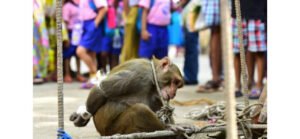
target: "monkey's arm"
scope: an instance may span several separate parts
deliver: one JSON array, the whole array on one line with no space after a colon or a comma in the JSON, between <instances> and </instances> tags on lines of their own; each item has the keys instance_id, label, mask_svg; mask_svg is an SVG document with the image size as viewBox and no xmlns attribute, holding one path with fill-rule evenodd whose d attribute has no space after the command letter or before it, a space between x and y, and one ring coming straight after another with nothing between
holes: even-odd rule
<instances>
[{"instance_id":1,"label":"monkey's arm","mask_svg":"<svg viewBox=\"0 0 300 139\"><path fill-rule=\"evenodd\" d=\"M105 97L110 98L125 94L126 93L127 93L130 88L135 85L136 84L134 84L137 77L136 78L137 74L133 71L127 70L123 70L116 72L109 76L104 80L101 82L100 87L104 92Z\"/></svg>"},{"instance_id":2,"label":"monkey's arm","mask_svg":"<svg viewBox=\"0 0 300 139\"><path fill-rule=\"evenodd\" d=\"M101 82L100 87L96 86L92 88L87 99L86 103L87 111L93 115L95 114L100 107L106 103L107 99L111 99L122 94L126 93L128 89L132 79L134 79L134 73L131 71L125 70L121 70L123 71L120 71L108 76L108 77Z\"/></svg>"},{"instance_id":3,"label":"monkey's arm","mask_svg":"<svg viewBox=\"0 0 300 139\"><path fill-rule=\"evenodd\" d=\"M107 97L106 97L104 92L98 87L96 86L92 88L86 101L86 108L88 112L92 115L94 115L101 106L104 105L107 99Z\"/></svg>"}]
</instances>

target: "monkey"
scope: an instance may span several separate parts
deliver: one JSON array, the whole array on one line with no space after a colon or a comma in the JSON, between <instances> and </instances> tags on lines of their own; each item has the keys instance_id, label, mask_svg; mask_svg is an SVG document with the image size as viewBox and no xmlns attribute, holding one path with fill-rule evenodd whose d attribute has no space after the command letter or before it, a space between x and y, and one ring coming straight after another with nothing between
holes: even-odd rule
<instances>
[{"instance_id":1,"label":"monkey","mask_svg":"<svg viewBox=\"0 0 300 139\"><path fill-rule=\"evenodd\" d=\"M107 78L102 81L99 86L92 88L86 101L86 109L89 116L79 115L78 113L74 113L70 116L70 120L73 121L74 125L78 127L86 126L91 116L93 117L94 124L98 132L102 135L125 134L139 132L149 132L159 130L163 130L172 127L164 124L158 119L155 113L163 106L162 99L168 101L176 96L176 92L178 88L182 88L184 84L184 81L181 73L179 69L175 64L171 63L168 57L164 57L163 59L159 60L154 57L152 59L157 77L158 85L161 90L161 95L157 90L155 83L152 66L150 61L146 59L137 59L131 60L117 66L108 74Z\"/></svg>"}]
</instances>

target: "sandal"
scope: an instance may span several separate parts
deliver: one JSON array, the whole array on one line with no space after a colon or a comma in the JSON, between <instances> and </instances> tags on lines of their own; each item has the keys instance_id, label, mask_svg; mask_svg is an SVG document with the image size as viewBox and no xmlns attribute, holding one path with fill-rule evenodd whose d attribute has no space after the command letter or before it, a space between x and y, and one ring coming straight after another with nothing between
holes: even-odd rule
<instances>
[{"instance_id":1,"label":"sandal","mask_svg":"<svg viewBox=\"0 0 300 139\"><path fill-rule=\"evenodd\" d=\"M199 93L205 92L209 92L218 90L221 86L222 82L222 80L216 81L211 80L209 81L204 85L199 86L197 90L195 90Z\"/></svg>"},{"instance_id":2,"label":"sandal","mask_svg":"<svg viewBox=\"0 0 300 139\"><path fill-rule=\"evenodd\" d=\"M44 80L41 78L34 78L33 81L34 86L35 85L42 84L44 83Z\"/></svg>"},{"instance_id":3,"label":"sandal","mask_svg":"<svg viewBox=\"0 0 300 139\"><path fill-rule=\"evenodd\" d=\"M252 89L251 94L247 97L250 99L259 99L260 95L262 91L262 90L257 88L253 88L255 89Z\"/></svg>"},{"instance_id":4,"label":"sandal","mask_svg":"<svg viewBox=\"0 0 300 139\"><path fill-rule=\"evenodd\" d=\"M90 88L94 87L94 83L93 85L92 83L88 81L89 82L82 83L80 88L83 89L92 89Z\"/></svg>"},{"instance_id":5,"label":"sandal","mask_svg":"<svg viewBox=\"0 0 300 139\"><path fill-rule=\"evenodd\" d=\"M236 90L235 92L235 96L236 98L241 97L243 96L243 92L242 94L241 90Z\"/></svg>"}]
</instances>

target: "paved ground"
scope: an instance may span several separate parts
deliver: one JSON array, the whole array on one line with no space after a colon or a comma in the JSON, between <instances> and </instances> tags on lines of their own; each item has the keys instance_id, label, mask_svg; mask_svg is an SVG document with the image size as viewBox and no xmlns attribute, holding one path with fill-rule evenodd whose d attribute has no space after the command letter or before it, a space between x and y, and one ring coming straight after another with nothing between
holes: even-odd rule
<instances>
[{"instance_id":1,"label":"paved ground","mask_svg":"<svg viewBox=\"0 0 300 139\"><path fill-rule=\"evenodd\" d=\"M57 116L57 88L56 83L48 83L41 85L35 85L33 88L33 135L34 139L52 139L56 138L56 132L58 123ZM79 89L80 83L73 83L71 84L64 84L64 121L65 129L74 139L89 138L97 138L99 135L95 129L92 120L86 127L82 128L76 128L69 120L69 115L76 110L78 106L84 104L86 98L88 94L88 90ZM223 92L206 93L200 94L195 92L197 86L186 86L179 90L175 99L180 101L197 99L200 98L208 98L217 101L224 101L225 97ZM187 107L175 106L175 119L177 123L186 122L190 123L194 121L183 118L183 115L195 108L201 108L205 105L200 105L196 106L191 106ZM199 81L202 83L206 81L211 77L207 56L200 57L200 73L198 77ZM182 69L183 58L176 58L172 60ZM242 101L242 97L236 100L238 101Z\"/></svg>"}]
</instances>

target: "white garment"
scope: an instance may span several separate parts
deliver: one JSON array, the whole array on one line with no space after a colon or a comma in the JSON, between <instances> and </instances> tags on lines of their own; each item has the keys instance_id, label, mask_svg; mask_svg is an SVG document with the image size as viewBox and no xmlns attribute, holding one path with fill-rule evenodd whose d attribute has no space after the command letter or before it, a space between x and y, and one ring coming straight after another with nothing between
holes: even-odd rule
<instances>
[{"instance_id":1,"label":"white garment","mask_svg":"<svg viewBox=\"0 0 300 139\"><path fill-rule=\"evenodd\" d=\"M129 0L129 5L130 7L138 5L139 1L140 0Z\"/></svg>"}]
</instances>

